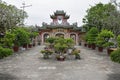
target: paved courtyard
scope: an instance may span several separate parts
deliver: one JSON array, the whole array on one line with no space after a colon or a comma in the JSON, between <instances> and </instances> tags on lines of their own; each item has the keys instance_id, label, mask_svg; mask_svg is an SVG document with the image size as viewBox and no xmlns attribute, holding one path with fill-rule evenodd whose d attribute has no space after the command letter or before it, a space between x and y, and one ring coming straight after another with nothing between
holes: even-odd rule
<instances>
[{"instance_id":1,"label":"paved courtyard","mask_svg":"<svg viewBox=\"0 0 120 80\"><path fill-rule=\"evenodd\" d=\"M112 62L106 53L106 51L105 51L102 53L98 52L97 50L93 50L86 48L82 46L77 46L81 51L81 53L80 54L82 59L80 60L76 60L72 58L70 60L70 58L62 62L60 61L55 60L55 58L53 58L46 60L43 59L41 53L40 55L40 50L43 49L43 46L38 46L31 49L29 49L23 52L17 53L12 56L0 60L0 80L120 80L120 64L119 64Z\"/></svg>"}]
</instances>

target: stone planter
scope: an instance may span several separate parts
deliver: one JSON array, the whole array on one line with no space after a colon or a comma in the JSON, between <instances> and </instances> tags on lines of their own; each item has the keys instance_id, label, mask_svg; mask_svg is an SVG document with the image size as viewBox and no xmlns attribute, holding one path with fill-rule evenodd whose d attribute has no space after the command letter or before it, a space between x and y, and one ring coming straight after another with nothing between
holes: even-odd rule
<instances>
[{"instance_id":1,"label":"stone planter","mask_svg":"<svg viewBox=\"0 0 120 80\"><path fill-rule=\"evenodd\" d=\"M19 46L13 46L13 50L14 52L18 52L19 50Z\"/></svg>"},{"instance_id":2,"label":"stone planter","mask_svg":"<svg viewBox=\"0 0 120 80\"><path fill-rule=\"evenodd\" d=\"M91 44L88 44L88 48L91 48Z\"/></svg>"},{"instance_id":3,"label":"stone planter","mask_svg":"<svg viewBox=\"0 0 120 80\"><path fill-rule=\"evenodd\" d=\"M25 44L24 43L23 48L27 49L27 44Z\"/></svg>"},{"instance_id":4,"label":"stone planter","mask_svg":"<svg viewBox=\"0 0 120 80\"><path fill-rule=\"evenodd\" d=\"M49 55L48 54L44 54L43 57L45 59L49 59Z\"/></svg>"},{"instance_id":5,"label":"stone planter","mask_svg":"<svg viewBox=\"0 0 120 80\"><path fill-rule=\"evenodd\" d=\"M98 51L100 52L103 52L103 47L98 47Z\"/></svg>"},{"instance_id":6,"label":"stone planter","mask_svg":"<svg viewBox=\"0 0 120 80\"><path fill-rule=\"evenodd\" d=\"M40 41L39 43L38 41L38 45L41 45Z\"/></svg>"},{"instance_id":7,"label":"stone planter","mask_svg":"<svg viewBox=\"0 0 120 80\"><path fill-rule=\"evenodd\" d=\"M94 51L96 47L96 46L97 45L93 44L91 46Z\"/></svg>"},{"instance_id":8,"label":"stone planter","mask_svg":"<svg viewBox=\"0 0 120 80\"><path fill-rule=\"evenodd\" d=\"M65 59L65 57L63 56L58 56L60 57L56 57L58 61L64 61Z\"/></svg>"},{"instance_id":9,"label":"stone planter","mask_svg":"<svg viewBox=\"0 0 120 80\"><path fill-rule=\"evenodd\" d=\"M87 43L84 43L84 46L87 47Z\"/></svg>"},{"instance_id":10,"label":"stone planter","mask_svg":"<svg viewBox=\"0 0 120 80\"><path fill-rule=\"evenodd\" d=\"M28 48L32 48L32 44L30 44L29 43Z\"/></svg>"},{"instance_id":11,"label":"stone planter","mask_svg":"<svg viewBox=\"0 0 120 80\"><path fill-rule=\"evenodd\" d=\"M33 46L35 46L35 43L33 43Z\"/></svg>"}]
</instances>

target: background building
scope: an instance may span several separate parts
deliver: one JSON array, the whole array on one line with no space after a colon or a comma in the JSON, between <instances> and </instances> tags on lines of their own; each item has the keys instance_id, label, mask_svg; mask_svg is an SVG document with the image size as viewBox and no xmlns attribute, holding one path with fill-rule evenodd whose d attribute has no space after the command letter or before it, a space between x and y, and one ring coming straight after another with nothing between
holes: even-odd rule
<instances>
[{"instance_id":1,"label":"background building","mask_svg":"<svg viewBox=\"0 0 120 80\"><path fill-rule=\"evenodd\" d=\"M82 28L77 26L77 23L73 23L71 26L67 21L68 20L70 16L66 14L63 10L58 10L52 15L50 15L50 17L53 21L49 24L48 24L44 22L43 23L41 27L39 27L39 31L41 42L41 44L44 44L47 38L52 37L57 37L72 38L74 40L76 45L77 45L81 42L82 38L81 36L85 33L83 31L82 33Z\"/></svg>"}]
</instances>

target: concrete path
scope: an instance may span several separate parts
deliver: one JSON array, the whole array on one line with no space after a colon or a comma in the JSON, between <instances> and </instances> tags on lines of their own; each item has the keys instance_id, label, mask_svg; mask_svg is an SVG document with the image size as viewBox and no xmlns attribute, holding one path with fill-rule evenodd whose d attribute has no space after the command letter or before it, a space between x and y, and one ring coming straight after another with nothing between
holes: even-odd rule
<instances>
[{"instance_id":1,"label":"concrete path","mask_svg":"<svg viewBox=\"0 0 120 80\"><path fill-rule=\"evenodd\" d=\"M99 53L97 50L93 50L86 48L82 46L81 47L77 46L81 51L81 53L80 54L82 59L81 60L67 59L67 60L62 62L55 60L55 58L50 59L46 60L43 59L41 53L40 55L40 50L43 49L43 46L38 46L31 49L6 58L1 60L0 61L0 80L120 80L120 64L115 63L110 60L105 51L103 53Z\"/></svg>"}]
</instances>

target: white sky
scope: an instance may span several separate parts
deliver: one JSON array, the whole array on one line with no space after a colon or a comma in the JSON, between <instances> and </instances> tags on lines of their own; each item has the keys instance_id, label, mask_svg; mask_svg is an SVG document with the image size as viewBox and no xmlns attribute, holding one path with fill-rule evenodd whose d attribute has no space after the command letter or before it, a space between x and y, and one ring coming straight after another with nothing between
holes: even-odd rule
<instances>
[{"instance_id":1,"label":"white sky","mask_svg":"<svg viewBox=\"0 0 120 80\"><path fill-rule=\"evenodd\" d=\"M12 4L18 7L19 8L21 7L23 2L25 1L26 5L33 5L30 7L26 7L25 10L28 14L28 16L29 16L25 22L28 25L33 25L37 24L37 25L41 26L42 22L45 22L49 24L52 20L50 19L50 15L57 10L64 10L69 16L70 14L70 19L67 21L71 24L75 22L77 22L79 27L80 26L84 23L82 23L82 18L85 16L86 12L87 9L91 7L89 6L92 5L92 6L100 2L105 3L107 3L111 1L109 0L2 0L9 4Z\"/></svg>"}]
</instances>

